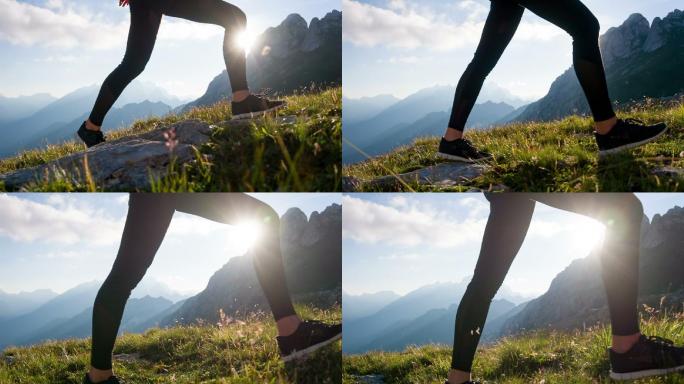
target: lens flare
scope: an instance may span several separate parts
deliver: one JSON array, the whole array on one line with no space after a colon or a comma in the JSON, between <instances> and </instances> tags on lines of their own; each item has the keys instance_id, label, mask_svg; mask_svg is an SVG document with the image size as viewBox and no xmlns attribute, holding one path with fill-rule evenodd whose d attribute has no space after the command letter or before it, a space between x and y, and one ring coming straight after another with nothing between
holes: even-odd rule
<instances>
[{"instance_id":1,"label":"lens flare","mask_svg":"<svg viewBox=\"0 0 684 384\"><path fill-rule=\"evenodd\" d=\"M235 43L237 46L245 51L245 55L248 55L254 42L255 42L256 36L253 32L248 30L244 30L235 36Z\"/></svg>"}]
</instances>

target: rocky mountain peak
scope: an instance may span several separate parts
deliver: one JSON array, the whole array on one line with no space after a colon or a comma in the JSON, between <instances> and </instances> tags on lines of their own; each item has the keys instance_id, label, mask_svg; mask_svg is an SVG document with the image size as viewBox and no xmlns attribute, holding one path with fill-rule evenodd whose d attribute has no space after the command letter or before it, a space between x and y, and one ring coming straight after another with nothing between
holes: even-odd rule
<instances>
[{"instance_id":1,"label":"rocky mountain peak","mask_svg":"<svg viewBox=\"0 0 684 384\"><path fill-rule=\"evenodd\" d=\"M640 51L648 37L650 30L650 26L648 20L641 14L636 13L631 15L623 24L618 27L610 28L600 39L600 45L602 49L603 59L607 66L619 59L629 57L635 53Z\"/></svg>"},{"instance_id":2,"label":"rocky mountain peak","mask_svg":"<svg viewBox=\"0 0 684 384\"><path fill-rule=\"evenodd\" d=\"M681 237L681 229L684 228L684 207L677 206L667 211L664 215L656 214L645 232L642 236L642 247L653 248L668 241L672 241Z\"/></svg>"},{"instance_id":3,"label":"rocky mountain peak","mask_svg":"<svg viewBox=\"0 0 684 384\"><path fill-rule=\"evenodd\" d=\"M644 44L643 49L646 52L652 52L660 48L666 44L667 40L667 36L677 29L684 27L684 12L677 9L670 13L663 19L656 17L652 23L650 32Z\"/></svg>"}]
</instances>

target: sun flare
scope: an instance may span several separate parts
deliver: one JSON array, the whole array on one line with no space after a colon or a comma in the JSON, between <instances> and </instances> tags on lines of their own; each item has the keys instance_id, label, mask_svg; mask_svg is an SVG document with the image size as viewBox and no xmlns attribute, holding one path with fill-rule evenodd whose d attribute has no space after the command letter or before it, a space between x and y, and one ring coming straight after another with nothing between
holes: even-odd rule
<instances>
[{"instance_id":1,"label":"sun flare","mask_svg":"<svg viewBox=\"0 0 684 384\"><path fill-rule=\"evenodd\" d=\"M586 218L578 218L573 225L576 229L572 235L572 245L582 250L577 252L580 254L587 254L593 250L603 242L605 231L605 226L598 221Z\"/></svg>"},{"instance_id":2,"label":"sun flare","mask_svg":"<svg viewBox=\"0 0 684 384\"><path fill-rule=\"evenodd\" d=\"M232 229L229 241L239 244L241 248L247 251L253 247L259 239L262 232L262 226L256 221L246 221L235 225Z\"/></svg>"},{"instance_id":3,"label":"sun flare","mask_svg":"<svg viewBox=\"0 0 684 384\"><path fill-rule=\"evenodd\" d=\"M235 42L239 48L244 49L246 55L248 55L256 39L256 34L252 31L247 29L235 35Z\"/></svg>"}]
</instances>

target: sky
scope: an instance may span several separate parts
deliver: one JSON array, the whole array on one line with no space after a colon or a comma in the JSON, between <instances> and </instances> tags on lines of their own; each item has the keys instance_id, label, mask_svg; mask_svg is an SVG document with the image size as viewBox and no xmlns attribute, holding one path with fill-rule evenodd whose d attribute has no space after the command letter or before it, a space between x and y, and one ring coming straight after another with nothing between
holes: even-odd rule
<instances>
[{"instance_id":1,"label":"sky","mask_svg":"<svg viewBox=\"0 0 684 384\"><path fill-rule=\"evenodd\" d=\"M44 93L59 97L81 87L100 83L122 60L129 24L129 9L118 7L118 0L0 0L0 62L2 66L0 73L0 95L11 97ZM172 94L185 99L197 98L203 94L210 81L225 68L222 52L223 30L219 26L197 24L164 16L153 55L145 71L138 79L159 85ZM257 35L269 27L279 25L290 13L300 13L308 22L314 17L322 17L331 10L341 8L340 0L230 0L248 14L248 32Z\"/></svg>"},{"instance_id":2,"label":"sky","mask_svg":"<svg viewBox=\"0 0 684 384\"><path fill-rule=\"evenodd\" d=\"M482 194L396 194L386 193L343 195L343 290L354 295L384 291L391 291L402 295L421 287L439 282L459 282L472 277L489 211L489 204ZM527 237L504 283L514 291L528 297L538 296L547 290L553 278L574 260L588 256L592 249L602 243L604 229L600 223L580 215L537 204ZM684 206L684 194L667 193L661 194L636 194L642 202L647 216L651 219L657 213L663 214L676 205Z\"/></svg>"},{"instance_id":3,"label":"sky","mask_svg":"<svg viewBox=\"0 0 684 384\"><path fill-rule=\"evenodd\" d=\"M489 0L342 0L344 16L343 41L343 91L346 97L354 98L387 94L402 98L421 89L437 85L455 85L472 57L490 6ZM572 65L572 39L557 27L526 11L516 36L485 84L495 84L524 99L533 100L545 95L553 80ZM584 4L594 13L601 23L603 33L611 27L620 25L632 13L641 13L651 22L656 16L663 17L676 8L682 9L681 0L583 0Z\"/></svg>"},{"instance_id":4,"label":"sky","mask_svg":"<svg viewBox=\"0 0 684 384\"><path fill-rule=\"evenodd\" d=\"M0 290L10 293L47 289L60 293L80 284L93 281L103 281L109 271L116 255L127 210L128 194L0 194ZM204 289L210 277L232 257L245 254L248 249L244 239L252 237L247 226L232 226L216 223L189 214L176 213L157 256L144 281L164 283L178 293L193 294ZM298 207L309 216L314 211L321 211L333 203L341 204L341 195L332 193L278 193L250 194L269 204L282 216L290 207Z\"/></svg>"}]
</instances>

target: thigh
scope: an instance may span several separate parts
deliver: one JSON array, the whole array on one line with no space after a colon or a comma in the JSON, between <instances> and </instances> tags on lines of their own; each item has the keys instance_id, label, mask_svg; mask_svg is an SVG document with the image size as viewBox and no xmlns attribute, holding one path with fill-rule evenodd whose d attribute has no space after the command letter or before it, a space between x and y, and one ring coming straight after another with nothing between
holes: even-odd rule
<instances>
[{"instance_id":1,"label":"thigh","mask_svg":"<svg viewBox=\"0 0 684 384\"><path fill-rule=\"evenodd\" d=\"M491 2L491 7L483 29L482 35L476 51L476 55L481 55L486 54L499 57L503 52L513 37L519 25L525 9L512 1L506 0L495 0Z\"/></svg>"},{"instance_id":2,"label":"thigh","mask_svg":"<svg viewBox=\"0 0 684 384\"><path fill-rule=\"evenodd\" d=\"M555 208L567 211L602 220L613 218L616 210L629 208L634 205L640 203L636 196L631 193L541 193L537 194L531 194L531 198L536 201Z\"/></svg>"},{"instance_id":3,"label":"thigh","mask_svg":"<svg viewBox=\"0 0 684 384\"><path fill-rule=\"evenodd\" d=\"M554 24L572 34L572 31L582 30L585 26L586 20L594 20L595 18L591 11L579 0L516 0L519 4L523 6L540 17Z\"/></svg>"},{"instance_id":4,"label":"thigh","mask_svg":"<svg viewBox=\"0 0 684 384\"><path fill-rule=\"evenodd\" d=\"M238 19L242 12L239 8L231 4L221 0L174 0L171 5L164 9L164 14L173 17L181 18L195 22L224 26L228 24L238 23Z\"/></svg>"},{"instance_id":5,"label":"thigh","mask_svg":"<svg viewBox=\"0 0 684 384\"><path fill-rule=\"evenodd\" d=\"M156 40L162 17L162 13L148 6L144 0L135 0L130 3L131 24L130 25L125 58L132 59L140 59L147 61L152 53Z\"/></svg>"},{"instance_id":6,"label":"thigh","mask_svg":"<svg viewBox=\"0 0 684 384\"><path fill-rule=\"evenodd\" d=\"M177 211L202 217L217 222L227 224L234 224L248 220L257 220L262 223L277 222L278 218L277 213L267 204L255 198L243 193L198 193L193 194L177 194L173 196L174 206Z\"/></svg>"}]
</instances>

